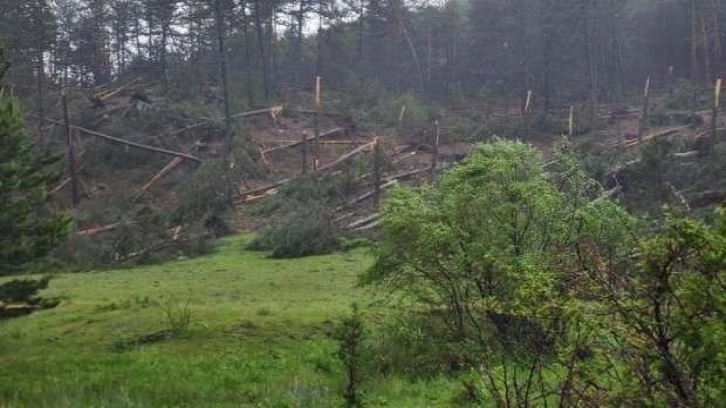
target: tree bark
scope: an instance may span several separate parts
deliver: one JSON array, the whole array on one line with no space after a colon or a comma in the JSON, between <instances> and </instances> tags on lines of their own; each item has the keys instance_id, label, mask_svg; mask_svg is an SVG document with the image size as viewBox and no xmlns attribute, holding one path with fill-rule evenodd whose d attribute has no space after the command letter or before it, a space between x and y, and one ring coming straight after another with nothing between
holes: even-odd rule
<instances>
[{"instance_id":1,"label":"tree bark","mask_svg":"<svg viewBox=\"0 0 726 408\"><path fill-rule=\"evenodd\" d=\"M254 0L254 16L256 29L261 62L262 66L263 81L265 100L269 101L270 93L268 64L265 49L265 45L264 32L262 24L260 0Z\"/></svg>"},{"instance_id":2,"label":"tree bark","mask_svg":"<svg viewBox=\"0 0 726 408\"><path fill-rule=\"evenodd\" d=\"M67 151L71 188L71 203L74 208L79 202L78 185L75 156L75 146L70 118L67 89L63 87L62 94L62 104L64 119L64 124L67 141Z\"/></svg>"},{"instance_id":3,"label":"tree bark","mask_svg":"<svg viewBox=\"0 0 726 408\"><path fill-rule=\"evenodd\" d=\"M221 8L221 0L215 0L215 14L217 29L217 34L221 80L222 80L225 125L224 134L225 143L224 154L224 163L226 168L231 168L234 164L234 159L232 149L231 120L230 109L229 92L227 70L227 60L225 44L225 36L226 34L225 23Z\"/></svg>"},{"instance_id":4,"label":"tree bark","mask_svg":"<svg viewBox=\"0 0 726 408\"><path fill-rule=\"evenodd\" d=\"M438 163L439 150L440 138L440 129L439 125L438 120L434 120L435 129L435 133L434 150L432 155L431 172L431 180L434 180Z\"/></svg>"},{"instance_id":5,"label":"tree bark","mask_svg":"<svg viewBox=\"0 0 726 408\"><path fill-rule=\"evenodd\" d=\"M308 143L307 142L308 140L307 135L305 131L304 132L303 130L301 139L302 139L300 142L302 147L301 150L302 167L301 172L303 175L307 173L308 168L307 159L307 147Z\"/></svg>"},{"instance_id":6,"label":"tree bark","mask_svg":"<svg viewBox=\"0 0 726 408\"><path fill-rule=\"evenodd\" d=\"M144 150L165 154L171 156L175 156L198 162L202 161L197 157L183 153L173 151L161 148L141 144L125 140L88 129L78 126L72 125L69 123L70 128L78 130L86 134L110 141L111 142L120 144ZM65 124L65 121L63 122L48 118L46 118L45 121L58 124Z\"/></svg>"},{"instance_id":7,"label":"tree bark","mask_svg":"<svg viewBox=\"0 0 726 408\"><path fill-rule=\"evenodd\" d=\"M374 206L377 210L380 206L381 190L381 178L382 180L381 169L382 163L381 152L380 139L376 138L374 145Z\"/></svg>"}]
</instances>

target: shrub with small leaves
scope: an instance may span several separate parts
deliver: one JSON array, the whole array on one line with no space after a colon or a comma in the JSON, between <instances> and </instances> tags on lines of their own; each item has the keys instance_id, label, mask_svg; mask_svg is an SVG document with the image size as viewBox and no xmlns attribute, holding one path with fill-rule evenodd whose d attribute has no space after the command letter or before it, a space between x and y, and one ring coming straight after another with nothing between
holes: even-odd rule
<instances>
[{"instance_id":1,"label":"shrub with small leaves","mask_svg":"<svg viewBox=\"0 0 726 408\"><path fill-rule=\"evenodd\" d=\"M360 389L360 384L362 380L362 361L361 354L363 343L365 336L365 328L363 317L356 303L353 303L351 315L344 318L336 336L339 344L338 357L344 366L346 380L343 395L346 407L358 407L362 406L362 399Z\"/></svg>"}]
</instances>

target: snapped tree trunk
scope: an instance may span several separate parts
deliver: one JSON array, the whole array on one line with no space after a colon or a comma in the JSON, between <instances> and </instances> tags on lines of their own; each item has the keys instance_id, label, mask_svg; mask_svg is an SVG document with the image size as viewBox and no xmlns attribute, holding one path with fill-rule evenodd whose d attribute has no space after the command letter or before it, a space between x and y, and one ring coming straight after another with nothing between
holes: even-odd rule
<instances>
[{"instance_id":1,"label":"snapped tree trunk","mask_svg":"<svg viewBox=\"0 0 726 408\"><path fill-rule=\"evenodd\" d=\"M260 58L262 66L263 82L265 100L268 101L270 96L269 73L265 47L265 37L262 22L260 0L254 0L254 15Z\"/></svg>"},{"instance_id":2,"label":"snapped tree trunk","mask_svg":"<svg viewBox=\"0 0 726 408\"><path fill-rule=\"evenodd\" d=\"M70 118L67 90L63 87L62 94L62 104L64 119L64 124L67 141L67 152L70 178L71 188L71 198L72 206L75 207L79 202L77 174L75 156L75 146Z\"/></svg>"},{"instance_id":3,"label":"snapped tree trunk","mask_svg":"<svg viewBox=\"0 0 726 408\"><path fill-rule=\"evenodd\" d=\"M225 36L226 34L225 23L221 8L221 0L215 0L215 14L217 29L220 71L223 91L224 115L225 122L224 137L225 141L224 156L224 163L226 168L231 168L234 164L234 159L232 149L231 120L227 71L226 60Z\"/></svg>"}]
</instances>

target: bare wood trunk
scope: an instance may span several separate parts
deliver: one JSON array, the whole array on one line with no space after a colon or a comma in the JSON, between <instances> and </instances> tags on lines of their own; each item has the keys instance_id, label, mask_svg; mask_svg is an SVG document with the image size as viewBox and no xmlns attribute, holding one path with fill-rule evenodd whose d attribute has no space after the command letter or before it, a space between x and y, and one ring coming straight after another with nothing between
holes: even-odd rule
<instances>
[{"instance_id":1,"label":"bare wood trunk","mask_svg":"<svg viewBox=\"0 0 726 408\"><path fill-rule=\"evenodd\" d=\"M569 110L568 125L568 137L570 137L571 138L574 134L574 106L570 106Z\"/></svg>"},{"instance_id":2,"label":"bare wood trunk","mask_svg":"<svg viewBox=\"0 0 726 408\"><path fill-rule=\"evenodd\" d=\"M427 83L430 87L431 81L431 76L433 59L432 40L432 32L431 27L429 27L428 38L428 51L427 74Z\"/></svg>"},{"instance_id":3,"label":"bare wood trunk","mask_svg":"<svg viewBox=\"0 0 726 408\"><path fill-rule=\"evenodd\" d=\"M307 134L304 130L302 133L302 139L300 142L302 147L301 149L302 171L301 171L303 175L307 173L308 166L307 161L307 144L308 146L307 139Z\"/></svg>"},{"instance_id":4,"label":"bare wood trunk","mask_svg":"<svg viewBox=\"0 0 726 408\"><path fill-rule=\"evenodd\" d=\"M714 102L712 111L711 122L711 132L713 136L712 145L716 143L717 131L718 118L719 106L719 102L722 83L722 79L718 78L715 85L714 90Z\"/></svg>"},{"instance_id":5,"label":"bare wood trunk","mask_svg":"<svg viewBox=\"0 0 726 408\"><path fill-rule=\"evenodd\" d=\"M380 207L381 185L381 160L382 162L381 154L380 139L376 138L374 142L374 202L374 206L376 209Z\"/></svg>"},{"instance_id":6,"label":"bare wood trunk","mask_svg":"<svg viewBox=\"0 0 726 408\"><path fill-rule=\"evenodd\" d=\"M221 80L222 80L225 122L224 137L225 141L224 154L224 163L226 168L231 168L234 164L234 159L232 149L231 120L230 109L229 92L227 70L227 61L225 43L225 23L221 8L221 0L215 0L215 14L217 29L217 34Z\"/></svg>"},{"instance_id":7,"label":"bare wood trunk","mask_svg":"<svg viewBox=\"0 0 726 408\"><path fill-rule=\"evenodd\" d=\"M45 117L44 100L43 77L44 76L43 67L43 54L42 50L38 50L37 60L38 59L36 70L37 70L37 102L38 114L40 117L37 128L37 144L42 151L46 151L46 144L43 126Z\"/></svg>"},{"instance_id":8,"label":"bare wood trunk","mask_svg":"<svg viewBox=\"0 0 726 408\"><path fill-rule=\"evenodd\" d=\"M709 40L709 37L706 25L705 18L702 13L701 18L701 32L703 45L702 46L703 51L704 67L704 71L705 79L707 83L712 80L711 67Z\"/></svg>"},{"instance_id":9,"label":"bare wood trunk","mask_svg":"<svg viewBox=\"0 0 726 408\"><path fill-rule=\"evenodd\" d=\"M254 0L254 16L256 29L258 40L258 44L262 66L263 81L265 96L265 100L268 101L270 96L270 89L268 75L268 64L266 56L264 38L264 31L262 25L260 13L260 0Z\"/></svg>"},{"instance_id":10,"label":"bare wood trunk","mask_svg":"<svg viewBox=\"0 0 726 408\"><path fill-rule=\"evenodd\" d=\"M354 229L363 226L376 220L381 217L381 213L375 213L371 215L364 218L351 223L344 227L347 229Z\"/></svg>"},{"instance_id":11,"label":"bare wood trunk","mask_svg":"<svg viewBox=\"0 0 726 408\"><path fill-rule=\"evenodd\" d=\"M525 129L525 140L530 140L531 136L531 105L532 91L528 89L526 99L522 113L524 121Z\"/></svg>"},{"instance_id":12,"label":"bare wood trunk","mask_svg":"<svg viewBox=\"0 0 726 408\"><path fill-rule=\"evenodd\" d=\"M440 138L440 129L439 125L438 120L434 120L435 129L435 133L434 150L432 155L431 172L431 176L432 182L435 177L437 167L438 163L439 150Z\"/></svg>"},{"instance_id":13,"label":"bare wood trunk","mask_svg":"<svg viewBox=\"0 0 726 408\"><path fill-rule=\"evenodd\" d=\"M316 170L320 171L324 171L333 168L338 165L363 152L369 151L373 146L374 148L375 140L374 142L368 143L357 148L345 154L334 161L323 166L322 166Z\"/></svg>"},{"instance_id":14,"label":"bare wood trunk","mask_svg":"<svg viewBox=\"0 0 726 408\"><path fill-rule=\"evenodd\" d=\"M419 82L419 91L422 96L424 93L424 77L423 68L421 63L417 52L412 40L404 23L401 23L402 31L403 34L409 47L415 63L417 70Z\"/></svg>"},{"instance_id":15,"label":"bare wood trunk","mask_svg":"<svg viewBox=\"0 0 726 408\"><path fill-rule=\"evenodd\" d=\"M254 95L252 79L251 52L250 48L249 27L249 22L246 13L243 13L243 30L245 45L245 66L246 88L248 107L251 108L254 106ZM247 6L247 1L242 1L241 4L242 9L245 10Z\"/></svg>"},{"instance_id":16,"label":"bare wood trunk","mask_svg":"<svg viewBox=\"0 0 726 408\"><path fill-rule=\"evenodd\" d=\"M79 126L70 125L70 127L88 135L100 138L112 142L143 150L155 152L172 156L175 156L198 162L201 162L202 160L194 156L187 154L137 143L128 141L84 128ZM48 122L59 124L63 124L65 123L48 118L44 119Z\"/></svg>"},{"instance_id":17,"label":"bare wood trunk","mask_svg":"<svg viewBox=\"0 0 726 408\"><path fill-rule=\"evenodd\" d=\"M313 151L313 169L316 170L319 163L319 146L317 142L320 138L320 134L319 119L321 107L321 77L316 75L315 94L315 102L314 125L314 137L315 141Z\"/></svg>"},{"instance_id":18,"label":"bare wood trunk","mask_svg":"<svg viewBox=\"0 0 726 408\"><path fill-rule=\"evenodd\" d=\"M120 224L119 221L115 223L99 227L83 230L77 231L76 234L78 236L93 236L104 232L111 231L117 229Z\"/></svg>"},{"instance_id":19,"label":"bare wood trunk","mask_svg":"<svg viewBox=\"0 0 726 408\"><path fill-rule=\"evenodd\" d=\"M293 142L283 145L263 150L263 153L266 154L272 153L277 151L296 147L304 143L305 143L307 146L307 142L312 141L323 138L333 135L337 133L344 133L344 128L335 128L331 130L321 134L316 138L315 136L309 137L305 134L306 137L305 142L302 139L298 141Z\"/></svg>"},{"instance_id":20,"label":"bare wood trunk","mask_svg":"<svg viewBox=\"0 0 726 408\"><path fill-rule=\"evenodd\" d=\"M642 142L643 135L647 127L649 108L650 82L651 80L649 76L645 83L643 98L643 105L641 117L639 122L638 131L638 137L639 143L643 143Z\"/></svg>"},{"instance_id":21,"label":"bare wood trunk","mask_svg":"<svg viewBox=\"0 0 726 408\"><path fill-rule=\"evenodd\" d=\"M77 171L75 157L75 146L70 119L67 90L65 87L62 92L62 106L63 110L65 131L67 140L67 150L71 188L71 198L72 206L74 207L79 203Z\"/></svg>"},{"instance_id":22,"label":"bare wood trunk","mask_svg":"<svg viewBox=\"0 0 726 408\"><path fill-rule=\"evenodd\" d=\"M586 57L588 69L588 78L590 114L590 123L594 123L595 119L595 106L597 102L597 79L596 77L597 73L596 62L593 53L593 37L592 39L594 28L590 26L595 24L591 20L591 13L587 10L585 31L586 51Z\"/></svg>"},{"instance_id":23,"label":"bare wood trunk","mask_svg":"<svg viewBox=\"0 0 726 408\"><path fill-rule=\"evenodd\" d=\"M723 62L722 59L723 53L721 39L721 34L719 21L717 12L712 13L713 17L713 29L715 34L714 37L714 47L713 45L714 53L714 63L718 72L719 70L718 66ZM723 72L723 66L720 70L720 75L726 75L726 72Z\"/></svg>"},{"instance_id":24,"label":"bare wood trunk","mask_svg":"<svg viewBox=\"0 0 726 408\"><path fill-rule=\"evenodd\" d=\"M695 82L699 80L698 69L698 55L697 51L698 47L698 34L697 36L698 29L697 25L698 19L698 9L697 0L691 0L691 80Z\"/></svg>"},{"instance_id":25,"label":"bare wood trunk","mask_svg":"<svg viewBox=\"0 0 726 408\"><path fill-rule=\"evenodd\" d=\"M174 157L170 162L155 175L141 188L141 192L146 192L155 182L162 178L176 167L182 162L182 159L178 157Z\"/></svg>"}]
</instances>

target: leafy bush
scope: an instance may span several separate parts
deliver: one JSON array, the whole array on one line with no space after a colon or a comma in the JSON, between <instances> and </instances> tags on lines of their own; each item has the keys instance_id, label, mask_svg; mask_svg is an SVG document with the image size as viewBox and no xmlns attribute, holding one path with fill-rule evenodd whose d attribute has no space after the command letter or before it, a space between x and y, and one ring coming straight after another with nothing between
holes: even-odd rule
<instances>
[{"instance_id":1,"label":"leafy bush","mask_svg":"<svg viewBox=\"0 0 726 408\"><path fill-rule=\"evenodd\" d=\"M568 145L559 148L547 173L542 172L542 160L534 149L517 142L499 142L481 146L459 166L444 174L436 188L427 187L417 190L399 188L390 193L384 203L384 216L380 224L383 235L374 266L367 275L369 281L382 282L396 293L411 297L446 329L446 339L461 344L477 344L480 348L465 356L467 361L475 361L487 352L545 355L552 350L552 341L562 333L563 288L570 282L578 282L565 271L574 271L574 250L569 244L582 239L609 251L620 252L627 243L625 237L618 237L618 226L626 225L628 217L615 205L600 199L602 187L584 174Z\"/></svg>"},{"instance_id":2,"label":"leafy bush","mask_svg":"<svg viewBox=\"0 0 726 408\"><path fill-rule=\"evenodd\" d=\"M339 247L339 240L344 234L335 224L331 216L332 210L344 197L339 184L331 178L318 178L307 176L285 184L276 195L254 209L254 213L265 218L265 225L248 247L252 249L269 251L272 258L298 257L332 252Z\"/></svg>"},{"instance_id":3,"label":"leafy bush","mask_svg":"<svg viewBox=\"0 0 726 408\"><path fill-rule=\"evenodd\" d=\"M16 279L0 284L0 320L8 318L16 317L31 313L36 310L51 308L57 306L60 302L56 299L49 299L38 296L38 292L47 288L51 277L47 276L38 280L30 279Z\"/></svg>"},{"instance_id":4,"label":"leafy bush","mask_svg":"<svg viewBox=\"0 0 726 408\"><path fill-rule=\"evenodd\" d=\"M339 345L337 356L344 365L346 379L343 394L343 398L345 402L345 406L349 408L362 406L362 398L360 390L360 384L362 380L362 368L363 342L365 338L365 329L363 317L357 305L353 303L351 315L343 320L341 325L336 335Z\"/></svg>"},{"instance_id":5,"label":"leafy bush","mask_svg":"<svg viewBox=\"0 0 726 408\"><path fill-rule=\"evenodd\" d=\"M635 220L604 196L602 187L582 172L569 144L560 145L543 172L539 155L521 144L500 142L482 147L458 167L443 175L439 185L415 190L398 189L384 202L383 238L367 280L381 283L394 294L391 301L403 304L402 324L384 327L397 341L391 349L411 350L441 359L440 350L450 347L471 372L457 401L472 403L486 399L504 407L536 406L543 401L560 406L714 406L724 398L726 372L723 365L726 301L723 288L726 270L726 209L717 209L712 225L669 215L654 235L637 232ZM640 160L648 168L662 166L663 152L651 148ZM427 324L417 324L417 313L426 315ZM412 364L432 361L413 357ZM432 351L419 345L437 344Z\"/></svg>"},{"instance_id":6,"label":"leafy bush","mask_svg":"<svg viewBox=\"0 0 726 408\"><path fill-rule=\"evenodd\" d=\"M648 119L648 126L661 126L684 125L688 125L699 126L703 124L703 120L701 116L696 116L689 114L691 113L683 112L669 113L661 111L656 111L649 114Z\"/></svg>"},{"instance_id":7,"label":"leafy bush","mask_svg":"<svg viewBox=\"0 0 726 408\"><path fill-rule=\"evenodd\" d=\"M189 300L182 305L177 302L173 297L164 302L161 307L163 312L165 322L172 337L176 338L185 337L188 333L192 315Z\"/></svg>"},{"instance_id":8,"label":"leafy bush","mask_svg":"<svg viewBox=\"0 0 726 408\"><path fill-rule=\"evenodd\" d=\"M708 109L711 99L710 91L706 88L696 86L690 81L683 79L679 79L675 85L672 92L668 94L664 103L665 108L672 110L682 110L686 111L691 110Z\"/></svg>"},{"instance_id":9,"label":"leafy bush","mask_svg":"<svg viewBox=\"0 0 726 408\"><path fill-rule=\"evenodd\" d=\"M172 223L181 224L199 220L209 219L211 217L223 217L231 207L231 193L228 175L220 163L213 164L204 164L198 168L191 179L186 181L177 192L179 199L179 204L172 210L169 218Z\"/></svg>"}]
</instances>

